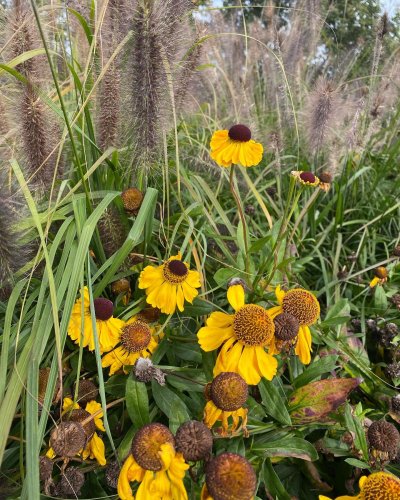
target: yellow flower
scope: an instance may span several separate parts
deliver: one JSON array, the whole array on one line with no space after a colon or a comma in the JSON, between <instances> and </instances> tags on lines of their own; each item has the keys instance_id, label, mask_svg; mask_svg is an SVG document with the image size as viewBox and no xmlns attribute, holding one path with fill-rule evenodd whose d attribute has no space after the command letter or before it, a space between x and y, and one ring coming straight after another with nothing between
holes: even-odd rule
<instances>
[{"instance_id":1,"label":"yellow flower","mask_svg":"<svg viewBox=\"0 0 400 500\"><path fill-rule=\"evenodd\" d=\"M269 309L268 312L273 318L283 313L288 313L297 319L299 324L298 334L295 351L303 365L311 362L312 341L309 326L315 323L318 319L320 315L320 306L318 301L312 293L306 290L298 288L290 290L286 292L282 290L278 284L275 292L277 299L280 305ZM274 338L270 346L270 353L273 354L279 352L279 346L275 338Z\"/></svg>"},{"instance_id":2,"label":"yellow flower","mask_svg":"<svg viewBox=\"0 0 400 500\"><path fill-rule=\"evenodd\" d=\"M119 345L111 351L102 357L102 367L110 367L109 375L113 375L117 371L124 366L133 366L139 357L144 358L150 357L158 345L155 333L155 328L134 316L127 321L121 330L119 341Z\"/></svg>"},{"instance_id":3,"label":"yellow flower","mask_svg":"<svg viewBox=\"0 0 400 500\"><path fill-rule=\"evenodd\" d=\"M216 376L210 385L209 390L210 399L207 403L205 408L203 421L207 427L212 428L216 422L220 421L222 425L220 433L223 437L234 433L242 428L246 438L248 435L246 426L247 420L247 409L243 408L248 396L248 386L242 377L236 373L232 372L223 372ZM231 417L233 424L228 424ZM239 427L240 420L242 420L241 426Z\"/></svg>"},{"instance_id":4,"label":"yellow flower","mask_svg":"<svg viewBox=\"0 0 400 500\"><path fill-rule=\"evenodd\" d=\"M355 496L343 495L345 496L336 497L336 500L398 500L400 497L400 482L399 478L391 474L384 472L376 472L367 477L368 476L362 476L359 481L360 493ZM330 500L328 497L320 495L318 500Z\"/></svg>"},{"instance_id":5,"label":"yellow flower","mask_svg":"<svg viewBox=\"0 0 400 500\"><path fill-rule=\"evenodd\" d=\"M206 326L200 329L197 335L200 346L205 351L212 351L222 346L217 358L214 370L214 377L222 372L232 372L239 373L248 384L258 384L262 376L271 381L277 371L277 360L270 354L266 353L264 348L270 344L274 333L274 326L272 318L263 307L253 304L245 304L244 290L241 284L229 286L227 295L228 301L236 312L232 315L221 312L213 312L206 322Z\"/></svg>"},{"instance_id":6,"label":"yellow flower","mask_svg":"<svg viewBox=\"0 0 400 500\"><path fill-rule=\"evenodd\" d=\"M184 309L184 301L191 303L198 294L197 288L201 287L200 280L200 276L198 272L190 269L187 263L181 262L181 256L179 252L178 255L171 257L160 266L156 267L150 266L145 267L141 273L139 278L138 287L146 290L146 300L152 306L160 309L162 313L170 314L174 313L177 307L181 313Z\"/></svg>"},{"instance_id":7,"label":"yellow flower","mask_svg":"<svg viewBox=\"0 0 400 500\"><path fill-rule=\"evenodd\" d=\"M292 171L291 173L301 184L314 187L318 185L320 181L319 178L315 176L312 172L308 171Z\"/></svg>"},{"instance_id":8,"label":"yellow flower","mask_svg":"<svg viewBox=\"0 0 400 500\"><path fill-rule=\"evenodd\" d=\"M80 450L78 454L85 460L89 457L91 459L96 459L98 463L102 466L106 465L105 450L105 446L103 441L96 432L96 428L105 433L105 429L102 420L103 413L101 409L101 405L95 401L88 402L84 411L76 402L74 403L70 398L66 397L63 401L63 415L67 415L67 420L81 424L86 435L86 444L82 450ZM54 458L55 454L53 449L51 447L46 454L47 457ZM86 421L90 416L96 414L96 416L87 422Z\"/></svg>"},{"instance_id":9,"label":"yellow flower","mask_svg":"<svg viewBox=\"0 0 400 500\"><path fill-rule=\"evenodd\" d=\"M112 349L118 341L121 329L124 324L122 320L113 317L113 304L110 300L103 298L96 298L94 301L94 312L96 319L96 328L98 336L100 348L100 353L106 352ZM84 347L88 346L91 351L95 349L94 332L92 326L89 292L86 286L83 290L83 319L82 316L82 298L77 299L73 307L70 320L68 327L68 335L76 344L80 344Z\"/></svg>"},{"instance_id":10,"label":"yellow flower","mask_svg":"<svg viewBox=\"0 0 400 500\"><path fill-rule=\"evenodd\" d=\"M219 165L223 167L229 167L233 164L239 164L245 167L256 166L261 162L263 153L263 146L251 139L251 131L247 126L240 124L232 126L229 130L217 130L213 135L210 143L211 153L211 157Z\"/></svg>"},{"instance_id":11,"label":"yellow flower","mask_svg":"<svg viewBox=\"0 0 400 500\"><path fill-rule=\"evenodd\" d=\"M375 277L372 280L369 285L371 289L377 285L383 285L386 281L387 283L388 276L388 272L386 268L382 266L379 267L374 270Z\"/></svg>"},{"instance_id":12,"label":"yellow flower","mask_svg":"<svg viewBox=\"0 0 400 500\"><path fill-rule=\"evenodd\" d=\"M153 423L144 426L137 432L132 442L131 453L125 461L118 479L118 494L121 500L149 500L187 500L188 496L183 481L185 471L190 467L185 462L181 453L175 452L173 435L163 424ZM130 484L134 481L141 483L134 498Z\"/></svg>"}]
</instances>

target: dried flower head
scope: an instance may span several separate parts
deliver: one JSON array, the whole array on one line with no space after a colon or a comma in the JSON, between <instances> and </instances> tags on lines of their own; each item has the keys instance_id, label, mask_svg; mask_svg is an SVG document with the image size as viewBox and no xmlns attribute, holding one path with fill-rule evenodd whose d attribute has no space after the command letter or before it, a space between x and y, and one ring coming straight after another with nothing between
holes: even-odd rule
<instances>
[{"instance_id":1,"label":"dried flower head","mask_svg":"<svg viewBox=\"0 0 400 500\"><path fill-rule=\"evenodd\" d=\"M400 310L400 294L394 294L390 299L392 303L396 308Z\"/></svg>"},{"instance_id":2,"label":"dried flower head","mask_svg":"<svg viewBox=\"0 0 400 500\"><path fill-rule=\"evenodd\" d=\"M374 272L375 276L381 279L387 279L388 276L388 272L386 268L382 266L379 267L374 270Z\"/></svg>"},{"instance_id":3,"label":"dried flower head","mask_svg":"<svg viewBox=\"0 0 400 500\"><path fill-rule=\"evenodd\" d=\"M206 469L206 486L213 500L250 500L256 492L257 478L254 470L250 463L243 457L234 453L223 453L212 460L208 465Z\"/></svg>"},{"instance_id":4,"label":"dried flower head","mask_svg":"<svg viewBox=\"0 0 400 500\"><path fill-rule=\"evenodd\" d=\"M387 365L386 370L385 370L387 375L391 378L394 379L400 378L400 362L394 362L392 363Z\"/></svg>"},{"instance_id":5,"label":"dried flower head","mask_svg":"<svg viewBox=\"0 0 400 500\"><path fill-rule=\"evenodd\" d=\"M63 457L73 457L84 447L86 440L86 435L85 431L80 423L71 421L60 422L60 424L52 430L50 437L50 444L56 455Z\"/></svg>"},{"instance_id":6,"label":"dried flower head","mask_svg":"<svg viewBox=\"0 0 400 500\"><path fill-rule=\"evenodd\" d=\"M151 307L147 307L138 313L137 317L138 319L147 323L153 323L157 321L160 317L161 313L160 309L156 308L149 306Z\"/></svg>"},{"instance_id":7,"label":"dried flower head","mask_svg":"<svg viewBox=\"0 0 400 500\"><path fill-rule=\"evenodd\" d=\"M162 424L158 423L152 423L144 426L136 433L133 439L131 449L132 455L138 464L144 469L154 471L158 471L162 469L162 462L159 455L160 447L164 444L168 443L174 447L175 442L174 437L168 428Z\"/></svg>"},{"instance_id":8,"label":"dried flower head","mask_svg":"<svg viewBox=\"0 0 400 500\"><path fill-rule=\"evenodd\" d=\"M393 250L393 256L398 257L400 257L400 245L397 245Z\"/></svg>"},{"instance_id":9,"label":"dried flower head","mask_svg":"<svg viewBox=\"0 0 400 500\"><path fill-rule=\"evenodd\" d=\"M211 398L216 407L225 411L234 411L242 407L246 403L248 396L248 386L244 379L239 374L232 372L222 372L214 378L211 384Z\"/></svg>"},{"instance_id":10,"label":"dried flower head","mask_svg":"<svg viewBox=\"0 0 400 500\"><path fill-rule=\"evenodd\" d=\"M400 394L396 394L398 395L392 397L390 403L390 410L397 414L400 415Z\"/></svg>"},{"instance_id":11,"label":"dried flower head","mask_svg":"<svg viewBox=\"0 0 400 500\"><path fill-rule=\"evenodd\" d=\"M134 372L136 377L139 381L147 383L154 379L161 385L165 385L165 374L159 368L155 367L150 359L141 357L137 361L134 366Z\"/></svg>"},{"instance_id":12,"label":"dried flower head","mask_svg":"<svg viewBox=\"0 0 400 500\"><path fill-rule=\"evenodd\" d=\"M99 393L99 389L91 380L87 379L79 380L77 399L77 402L81 405L88 403L88 402L96 399ZM74 392L76 389L76 385L74 385Z\"/></svg>"},{"instance_id":13,"label":"dried flower head","mask_svg":"<svg viewBox=\"0 0 400 500\"><path fill-rule=\"evenodd\" d=\"M62 474L61 479L59 485L59 490L60 496L66 496L73 495L75 498L80 495L80 491L85 481L85 477L83 472L75 467L68 467Z\"/></svg>"},{"instance_id":14,"label":"dried flower head","mask_svg":"<svg viewBox=\"0 0 400 500\"><path fill-rule=\"evenodd\" d=\"M186 461L198 461L207 458L211 452L213 444L213 438L211 432L206 425L201 422L194 420L183 423L178 429L175 436L176 450L181 453Z\"/></svg>"},{"instance_id":15,"label":"dried flower head","mask_svg":"<svg viewBox=\"0 0 400 500\"><path fill-rule=\"evenodd\" d=\"M125 190L121 193L121 196L124 208L128 215L136 215L140 208L144 197L142 192L138 188L132 187Z\"/></svg>"},{"instance_id":16,"label":"dried flower head","mask_svg":"<svg viewBox=\"0 0 400 500\"><path fill-rule=\"evenodd\" d=\"M396 427L392 424L383 420L378 421L374 421L368 429L368 440L374 456L378 456L380 459L387 460L393 460L397 455L400 442L400 435Z\"/></svg>"},{"instance_id":17,"label":"dried flower head","mask_svg":"<svg viewBox=\"0 0 400 500\"><path fill-rule=\"evenodd\" d=\"M46 456L40 456L39 459L39 467L40 481L44 482L47 481L51 478L53 470L53 462Z\"/></svg>"},{"instance_id":18,"label":"dried flower head","mask_svg":"<svg viewBox=\"0 0 400 500\"><path fill-rule=\"evenodd\" d=\"M105 472L105 477L107 485L112 488L117 489L118 482L118 478L120 473L121 468L117 461L111 461L113 462L108 462Z\"/></svg>"}]
</instances>

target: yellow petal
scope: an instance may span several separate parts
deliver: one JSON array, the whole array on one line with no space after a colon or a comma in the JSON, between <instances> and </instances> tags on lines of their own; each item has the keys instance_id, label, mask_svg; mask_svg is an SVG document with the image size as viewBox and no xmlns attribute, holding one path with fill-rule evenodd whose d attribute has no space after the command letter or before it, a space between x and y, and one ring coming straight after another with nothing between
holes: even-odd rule
<instances>
[{"instance_id":1,"label":"yellow petal","mask_svg":"<svg viewBox=\"0 0 400 500\"><path fill-rule=\"evenodd\" d=\"M218 148L223 144L229 139L228 132L228 130L219 130L215 132L214 133L211 139L210 146L211 150L214 150Z\"/></svg>"},{"instance_id":2,"label":"yellow petal","mask_svg":"<svg viewBox=\"0 0 400 500\"><path fill-rule=\"evenodd\" d=\"M51 459L55 458L56 457L56 453L54 452L53 448L50 447L48 451L46 453L46 457L50 458Z\"/></svg>"},{"instance_id":3,"label":"yellow petal","mask_svg":"<svg viewBox=\"0 0 400 500\"><path fill-rule=\"evenodd\" d=\"M372 288L379 284L380 282L380 278L376 277L374 277L371 282L370 281L369 287Z\"/></svg>"},{"instance_id":4,"label":"yellow petal","mask_svg":"<svg viewBox=\"0 0 400 500\"><path fill-rule=\"evenodd\" d=\"M229 345L227 341L220 353L223 358L223 362L225 370L223 371L230 371L238 373L238 367L240 359L243 349L243 345L238 342L232 347L228 350L224 351L225 345Z\"/></svg>"},{"instance_id":5,"label":"yellow petal","mask_svg":"<svg viewBox=\"0 0 400 500\"><path fill-rule=\"evenodd\" d=\"M117 489L120 500L134 500L134 496L133 496L128 477L128 473L131 466L132 466L136 463L132 455L129 455L125 461L123 466L120 472L118 480Z\"/></svg>"},{"instance_id":6,"label":"yellow petal","mask_svg":"<svg viewBox=\"0 0 400 500\"><path fill-rule=\"evenodd\" d=\"M284 298L286 293L281 289L280 285L278 285L275 290L275 294L279 304L282 305L283 301Z\"/></svg>"},{"instance_id":7,"label":"yellow petal","mask_svg":"<svg viewBox=\"0 0 400 500\"><path fill-rule=\"evenodd\" d=\"M262 376L268 380L272 380L276 374L278 365L278 362L276 358L270 354L266 353L263 347L259 346L255 348L256 352L257 361L260 372Z\"/></svg>"},{"instance_id":8,"label":"yellow petal","mask_svg":"<svg viewBox=\"0 0 400 500\"><path fill-rule=\"evenodd\" d=\"M183 293L184 293L185 300L192 304L195 297L197 297L198 293L198 290L197 290L191 286L185 281L182 284Z\"/></svg>"},{"instance_id":9,"label":"yellow petal","mask_svg":"<svg viewBox=\"0 0 400 500\"><path fill-rule=\"evenodd\" d=\"M138 282L138 288L145 289L155 284L160 286L164 280L162 266L154 267L150 265L147 266L141 271Z\"/></svg>"},{"instance_id":10,"label":"yellow petal","mask_svg":"<svg viewBox=\"0 0 400 500\"><path fill-rule=\"evenodd\" d=\"M214 403L210 399L207 403L204 410L204 415L203 420L206 426L210 428L219 420L222 412L223 411L216 407Z\"/></svg>"},{"instance_id":11,"label":"yellow petal","mask_svg":"<svg viewBox=\"0 0 400 500\"><path fill-rule=\"evenodd\" d=\"M311 361L311 353L310 355L311 349L311 333L309 327L302 324L299 328L298 338L295 350L295 352L298 356L300 360L303 364L309 364Z\"/></svg>"},{"instance_id":12,"label":"yellow petal","mask_svg":"<svg viewBox=\"0 0 400 500\"><path fill-rule=\"evenodd\" d=\"M243 286L240 284L235 285L229 286L227 293L227 297L230 304L235 311L237 311L244 306L245 302L245 295Z\"/></svg>"},{"instance_id":13,"label":"yellow petal","mask_svg":"<svg viewBox=\"0 0 400 500\"><path fill-rule=\"evenodd\" d=\"M219 348L221 344L234 335L233 329L232 327L224 328L214 328L207 326L202 328L201 328L197 334L199 344L203 351L209 352Z\"/></svg>"},{"instance_id":14,"label":"yellow petal","mask_svg":"<svg viewBox=\"0 0 400 500\"><path fill-rule=\"evenodd\" d=\"M187 284L194 288L198 288L201 287L200 276L199 272L195 270L189 270L185 281L186 281Z\"/></svg>"},{"instance_id":15,"label":"yellow petal","mask_svg":"<svg viewBox=\"0 0 400 500\"><path fill-rule=\"evenodd\" d=\"M206 323L208 327L222 328L228 328L233 325L234 315L230 315L223 312L217 311L212 313L211 313L210 317L207 319Z\"/></svg>"},{"instance_id":16,"label":"yellow petal","mask_svg":"<svg viewBox=\"0 0 400 500\"><path fill-rule=\"evenodd\" d=\"M105 451L105 447L104 443L100 437L98 436L96 432L95 432L92 437L89 443L90 453L90 458L95 458L102 467L106 464Z\"/></svg>"},{"instance_id":17,"label":"yellow petal","mask_svg":"<svg viewBox=\"0 0 400 500\"><path fill-rule=\"evenodd\" d=\"M259 372L256 355L254 347L245 346L240 357L238 365L238 372L246 382L248 384L252 385L256 385L260 382L261 376Z\"/></svg>"},{"instance_id":18,"label":"yellow petal","mask_svg":"<svg viewBox=\"0 0 400 500\"><path fill-rule=\"evenodd\" d=\"M74 409L78 409L80 408L79 404L75 402L71 399L67 397L66 396L63 400L63 413L71 411Z\"/></svg>"}]
</instances>

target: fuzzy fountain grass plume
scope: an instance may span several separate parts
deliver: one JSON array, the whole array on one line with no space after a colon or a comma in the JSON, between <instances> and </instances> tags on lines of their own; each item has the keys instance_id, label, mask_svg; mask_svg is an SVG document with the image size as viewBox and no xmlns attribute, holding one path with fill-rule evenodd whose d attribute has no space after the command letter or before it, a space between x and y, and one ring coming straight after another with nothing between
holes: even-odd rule
<instances>
[{"instance_id":1,"label":"fuzzy fountain grass plume","mask_svg":"<svg viewBox=\"0 0 400 500\"><path fill-rule=\"evenodd\" d=\"M143 174L155 163L162 144L162 134L170 128L172 123L171 117L172 107L170 92L170 82L177 82L176 67L179 71L179 62L193 42L194 36L190 44L186 43L188 34L192 32L187 24L193 5L189 0L138 0L132 23L133 39L129 52L128 60L127 83L128 101L127 110L129 114L127 118L131 126L130 136L132 137L133 149L132 163L135 168L141 170ZM174 91L179 92L175 84Z\"/></svg>"},{"instance_id":2,"label":"fuzzy fountain grass plume","mask_svg":"<svg viewBox=\"0 0 400 500\"><path fill-rule=\"evenodd\" d=\"M33 57L15 67L25 78L27 82L14 82L16 89L14 104L10 106L9 115L10 121L14 122L18 131L16 150L16 156L23 166L26 177L35 188L35 192L41 197L51 192L54 177L59 178L62 173L62 165L58 158L58 143L61 137L59 127L49 109L44 103L40 96L44 89L44 84L49 75L44 57ZM8 40L8 52L10 57L16 57L42 46L34 22L33 15L29 8L29 4L21 0L16 0L12 6L7 10L6 33Z\"/></svg>"}]
</instances>

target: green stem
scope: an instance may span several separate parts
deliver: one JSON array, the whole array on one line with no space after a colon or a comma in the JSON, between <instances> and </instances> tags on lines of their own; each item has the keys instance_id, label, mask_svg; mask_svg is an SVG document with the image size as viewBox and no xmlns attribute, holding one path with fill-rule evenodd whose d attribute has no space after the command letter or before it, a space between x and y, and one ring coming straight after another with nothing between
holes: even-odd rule
<instances>
[{"instance_id":1,"label":"green stem","mask_svg":"<svg viewBox=\"0 0 400 500\"><path fill-rule=\"evenodd\" d=\"M245 268L246 274L249 274L249 256L248 249L247 234L247 230L245 216L243 212L239 196L235 189L234 182L234 167L232 166L230 170L230 179L229 177L231 191L236 203L240 218L242 223L243 231L243 235L245 251Z\"/></svg>"}]
</instances>

